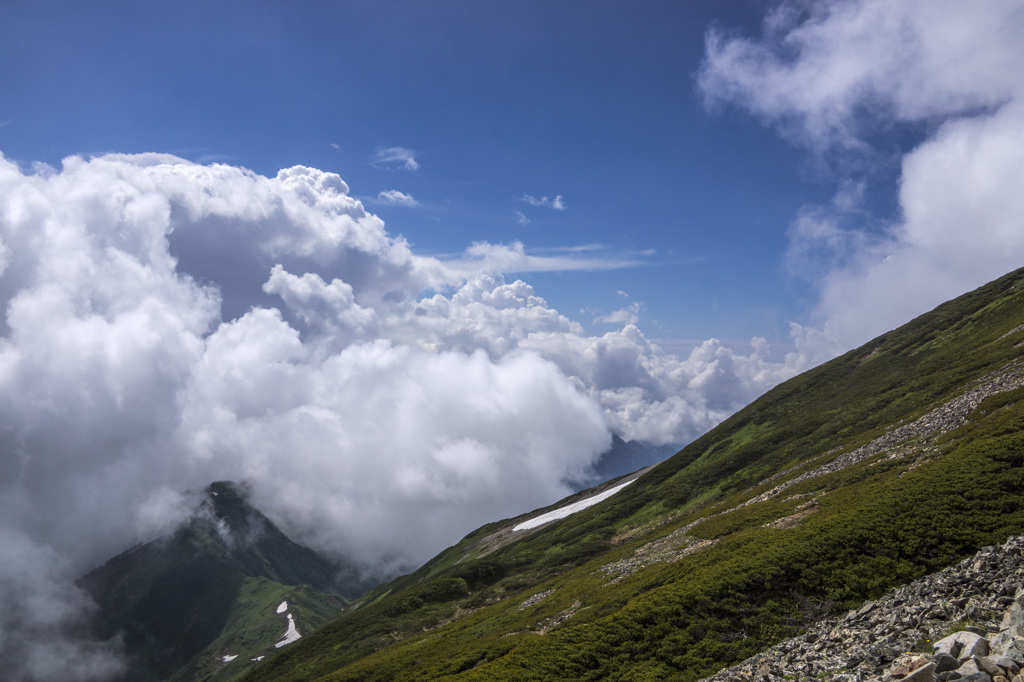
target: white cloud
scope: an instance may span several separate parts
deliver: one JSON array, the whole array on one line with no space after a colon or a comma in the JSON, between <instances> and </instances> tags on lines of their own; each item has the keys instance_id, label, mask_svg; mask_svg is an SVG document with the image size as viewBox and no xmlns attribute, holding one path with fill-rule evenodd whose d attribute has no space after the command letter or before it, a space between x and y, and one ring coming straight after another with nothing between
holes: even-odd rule
<instances>
[{"instance_id":1,"label":"white cloud","mask_svg":"<svg viewBox=\"0 0 1024 682\"><path fill-rule=\"evenodd\" d=\"M13 682L56 682L64 680L101 681L111 679L124 671L120 643L116 639L104 642L93 641L88 634L88 617L94 608L87 595L67 581L61 569L66 560L50 548L41 546L23 535L0 528L0 602L0 657L4 662L4 679Z\"/></svg>"},{"instance_id":2,"label":"white cloud","mask_svg":"<svg viewBox=\"0 0 1024 682\"><path fill-rule=\"evenodd\" d=\"M524 226L529 225L530 221L528 217L520 211L514 209L513 214L519 224Z\"/></svg>"},{"instance_id":3,"label":"white cloud","mask_svg":"<svg viewBox=\"0 0 1024 682\"><path fill-rule=\"evenodd\" d=\"M299 277L286 272L281 265L274 265L269 279L262 288L266 293L280 296L288 308L297 314L310 329L335 336L343 336L346 342L359 338L374 338L377 325L377 315L374 309L362 307L356 302L352 286L337 278L328 284L316 273L307 273Z\"/></svg>"},{"instance_id":4,"label":"white cloud","mask_svg":"<svg viewBox=\"0 0 1024 682\"><path fill-rule=\"evenodd\" d=\"M227 165L199 166L174 157L151 155L66 159L62 168L27 174L0 156L0 297L5 313L0 339L0 535L24 541L0 542L0 565L27 546L27 561L56 556L38 597L59 597L65 582L132 544L167 528L188 508L179 493L222 479L247 479L259 504L301 539L323 550L394 570L409 569L486 520L508 517L549 503L570 491L566 480L582 480L615 431L627 438L674 444L691 439L794 370L790 365L768 363L760 340L744 356L710 341L683 360L664 353L632 325L596 338L553 308L525 282L505 280L505 272L626 267L639 261L609 257L593 245L532 254L522 245L473 244L459 259L443 260L417 255L356 200L339 176L306 167L286 168L270 179ZM187 253L192 243L212 262L230 265L197 282L175 250ZM105 666L110 648L67 637L68 652ZM249 296L238 318L222 319L221 292ZM21 588L0 570L0 590ZM59 621L73 623L78 608Z\"/></svg>"},{"instance_id":5,"label":"white cloud","mask_svg":"<svg viewBox=\"0 0 1024 682\"><path fill-rule=\"evenodd\" d=\"M704 432L775 384L807 368L807 353L792 353L782 362L768 362L768 344L762 339L752 339L750 354L742 355L724 346L715 339L705 341L683 360L666 353L648 339L632 324L595 338L561 331L536 331L521 341L519 347L533 350L554 362L588 392L602 406L608 426L626 440L635 439L659 444L687 442Z\"/></svg>"},{"instance_id":6,"label":"white cloud","mask_svg":"<svg viewBox=\"0 0 1024 682\"><path fill-rule=\"evenodd\" d=\"M598 323L614 324L635 325L639 319L641 307L640 302L632 302L628 307L621 308L606 315L597 317L594 321ZM620 290L619 295L625 295Z\"/></svg>"},{"instance_id":7,"label":"white cloud","mask_svg":"<svg viewBox=\"0 0 1024 682\"><path fill-rule=\"evenodd\" d=\"M643 261L637 258L618 256L613 257L585 256L580 254L591 253L597 250L592 248L580 249L576 248L556 249L549 249L546 255L527 253L522 242L516 241L509 244L493 244L485 242L474 243L459 257L445 260L447 265L460 272L490 272L519 273L552 271L605 270L639 266Z\"/></svg>"},{"instance_id":8,"label":"white cloud","mask_svg":"<svg viewBox=\"0 0 1024 682\"><path fill-rule=\"evenodd\" d=\"M719 29L708 32L707 58L699 74L700 87L709 103L736 102L795 137L816 146L854 145L879 122L928 120L1002 105L1019 92L1021 7L1017 0L982 0L970 4L949 0L911 0L895 3L878 0L833 0L815 3L782 2L766 17L763 40L735 39Z\"/></svg>"},{"instance_id":9,"label":"white cloud","mask_svg":"<svg viewBox=\"0 0 1024 682\"><path fill-rule=\"evenodd\" d=\"M418 202L410 195L397 190L382 191L378 195L377 200L383 203L411 207L418 206Z\"/></svg>"},{"instance_id":10,"label":"white cloud","mask_svg":"<svg viewBox=\"0 0 1024 682\"><path fill-rule=\"evenodd\" d=\"M525 193L516 200L524 202L534 207L548 207L557 210L565 210L566 207L560 194L553 197L546 196L539 198Z\"/></svg>"},{"instance_id":11,"label":"white cloud","mask_svg":"<svg viewBox=\"0 0 1024 682\"><path fill-rule=\"evenodd\" d=\"M709 103L733 102L743 106L797 142L826 155L840 149L844 155L869 153L873 134L897 124L926 124L934 132L903 157L899 193L901 216L882 228L859 207L860 182L849 179L832 207L806 207L791 226L790 266L817 282L822 294L817 312L821 329L803 339L836 352L852 347L937 305L1019 266L1024 260L1024 232L1019 228L1024 202L1017 179L1024 171L1024 59L1024 6L1017 0L887 2L883 0L844 0L809 4L783 3L769 14L761 40L728 36L719 30L708 33L707 58L699 76L700 87Z\"/></svg>"},{"instance_id":12,"label":"white cloud","mask_svg":"<svg viewBox=\"0 0 1024 682\"><path fill-rule=\"evenodd\" d=\"M419 164L416 158L417 152L407 148L397 147L378 148L371 160L372 165L387 168L394 168L403 169L409 171L415 171L419 169Z\"/></svg>"}]
</instances>

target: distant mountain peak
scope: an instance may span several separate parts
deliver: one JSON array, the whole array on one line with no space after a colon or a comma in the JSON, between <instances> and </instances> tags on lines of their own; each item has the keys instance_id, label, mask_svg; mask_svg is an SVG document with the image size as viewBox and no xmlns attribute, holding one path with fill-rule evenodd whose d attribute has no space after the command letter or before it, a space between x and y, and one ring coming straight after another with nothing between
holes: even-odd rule
<instances>
[{"instance_id":1,"label":"distant mountain peak","mask_svg":"<svg viewBox=\"0 0 1024 682\"><path fill-rule=\"evenodd\" d=\"M269 536L278 539L285 537L273 522L249 503L249 487L232 481L219 481L211 484L203 490L201 499L192 513L177 529L176 534L206 534L215 538L230 550L252 546L265 536Z\"/></svg>"},{"instance_id":2,"label":"distant mountain peak","mask_svg":"<svg viewBox=\"0 0 1024 682\"><path fill-rule=\"evenodd\" d=\"M170 534L135 547L115 557L82 578L78 583L91 594L101 609L96 631L106 638L121 633L133 662L125 681L177 679L181 670L206 670L213 661L221 667L235 660L221 652L215 657L209 650L225 644L260 656L259 641L246 634L244 648L235 631L254 618L270 630L265 646L271 649L278 640L289 643L297 639L296 618L304 629L321 624L342 609L346 600L360 595L367 586L353 566L336 563L291 540L265 515L249 503L249 487L232 481L218 481L195 493L195 510ZM286 631L272 607L259 602L275 598L278 605L286 593L292 609L299 603L301 611L289 611Z\"/></svg>"}]
</instances>

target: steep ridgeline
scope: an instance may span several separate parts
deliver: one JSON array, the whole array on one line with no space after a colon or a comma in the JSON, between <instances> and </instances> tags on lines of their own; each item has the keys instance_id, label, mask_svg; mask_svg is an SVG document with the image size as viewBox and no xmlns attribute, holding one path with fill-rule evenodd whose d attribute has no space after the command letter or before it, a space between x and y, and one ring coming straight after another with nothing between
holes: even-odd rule
<instances>
[{"instance_id":1,"label":"steep ridgeline","mask_svg":"<svg viewBox=\"0 0 1024 682\"><path fill-rule=\"evenodd\" d=\"M345 582L343 568L287 538L271 521L247 503L242 490L232 483L220 482L207 487L193 516L171 535L134 548L114 558L78 581L91 594L101 608L97 630L105 638L121 632L132 664L124 680L231 680L271 652L334 618L365 586Z\"/></svg>"},{"instance_id":2,"label":"steep ridgeline","mask_svg":"<svg viewBox=\"0 0 1024 682\"><path fill-rule=\"evenodd\" d=\"M254 666L246 680L559 679L699 680L790 638L819 632L814 628L898 587L951 565L1024 529L1024 269L945 304L843 356L780 385L671 458L637 474L573 496L549 508L482 527L414 572L370 591L328 625ZM840 674L873 674L893 662L868 651L864 669L844 668ZM826 677L834 668L814 668Z\"/></svg>"}]
</instances>

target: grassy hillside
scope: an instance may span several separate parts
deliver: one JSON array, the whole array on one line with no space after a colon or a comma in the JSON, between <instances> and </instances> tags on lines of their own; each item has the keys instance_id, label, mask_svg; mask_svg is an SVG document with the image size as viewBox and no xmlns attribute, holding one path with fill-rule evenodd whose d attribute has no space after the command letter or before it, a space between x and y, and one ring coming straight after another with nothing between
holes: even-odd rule
<instances>
[{"instance_id":1,"label":"grassy hillside","mask_svg":"<svg viewBox=\"0 0 1024 682\"><path fill-rule=\"evenodd\" d=\"M228 682L237 678L261 659L277 651L274 645L282 639L287 627L286 614L278 612L278 606L287 602L287 612L293 615L301 634L310 633L327 623L346 607L345 601L337 596L323 593L308 585L285 585L263 578L246 578L243 581L225 623L214 640L169 678L167 682Z\"/></svg>"},{"instance_id":2,"label":"grassy hillside","mask_svg":"<svg viewBox=\"0 0 1024 682\"><path fill-rule=\"evenodd\" d=\"M469 679L698 679L801 630L821 615L844 610L1024 529L1024 269L955 300L835 360L783 384L608 499L584 511L532 531L512 531L515 524L538 513L484 526L410 575L373 590L323 629L255 667L246 680Z\"/></svg>"},{"instance_id":3,"label":"grassy hillside","mask_svg":"<svg viewBox=\"0 0 1024 682\"><path fill-rule=\"evenodd\" d=\"M272 522L248 504L242 491L231 483L221 482L210 485L194 515L171 535L129 550L89 573L79 581L100 606L95 628L101 637L122 636L131 662L124 681L169 680L177 682L202 680L223 681L237 678L256 658L276 651L274 644L282 638L288 626L286 614L278 614L275 608L285 600L303 635L323 625L344 609L348 599L335 593L342 568L287 538ZM237 656L228 662L224 656Z\"/></svg>"}]
</instances>

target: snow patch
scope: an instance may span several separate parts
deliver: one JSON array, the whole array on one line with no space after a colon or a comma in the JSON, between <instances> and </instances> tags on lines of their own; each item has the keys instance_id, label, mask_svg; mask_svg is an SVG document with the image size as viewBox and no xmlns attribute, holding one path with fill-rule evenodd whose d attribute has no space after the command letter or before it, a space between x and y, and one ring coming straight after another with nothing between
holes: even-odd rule
<instances>
[{"instance_id":1,"label":"snow patch","mask_svg":"<svg viewBox=\"0 0 1024 682\"><path fill-rule=\"evenodd\" d=\"M227 663L232 661L237 658L238 658L238 655L226 655L221 658L223 663Z\"/></svg>"},{"instance_id":2,"label":"snow patch","mask_svg":"<svg viewBox=\"0 0 1024 682\"><path fill-rule=\"evenodd\" d=\"M261 661L264 657L265 656L261 655L251 659L251 662L257 662Z\"/></svg>"},{"instance_id":3,"label":"snow patch","mask_svg":"<svg viewBox=\"0 0 1024 682\"><path fill-rule=\"evenodd\" d=\"M544 514L516 525L512 530L517 531L535 528L552 521L564 518L604 500L610 497L634 481L631 480L598 494Z\"/></svg>"},{"instance_id":4,"label":"snow patch","mask_svg":"<svg viewBox=\"0 0 1024 682\"><path fill-rule=\"evenodd\" d=\"M288 604L287 601L282 601L280 605L276 608L276 613L280 614L286 612L288 608Z\"/></svg>"},{"instance_id":5,"label":"snow patch","mask_svg":"<svg viewBox=\"0 0 1024 682\"><path fill-rule=\"evenodd\" d=\"M289 623L289 625L283 639L275 644L275 648L279 648L291 643L301 638L301 634L297 630L293 616L289 613L287 616Z\"/></svg>"}]
</instances>

